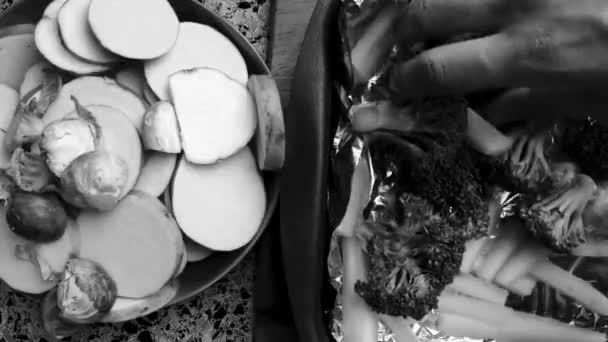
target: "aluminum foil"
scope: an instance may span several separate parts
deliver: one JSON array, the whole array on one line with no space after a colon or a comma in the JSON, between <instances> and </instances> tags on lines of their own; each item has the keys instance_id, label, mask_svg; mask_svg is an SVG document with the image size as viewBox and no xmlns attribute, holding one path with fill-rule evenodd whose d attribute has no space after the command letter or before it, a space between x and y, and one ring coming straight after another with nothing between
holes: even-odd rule
<instances>
[{"instance_id":1,"label":"aluminum foil","mask_svg":"<svg viewBox=\"0 0 608 342\"><path fill-rule=\"evenodd\" d=\"M368 162L372 167L374 162L367 151L364 138L353 132L350 122L351 107L389 97L390 91L386 85L386 72L395 61L409 56L424 48L423 43L410 47L406 50L399 50L395 44L387 55L383 64L379 66L375 75L366 80L358 80L352 69L350 60L353 43L358 41L364 30L385 6L398 6L398 2L404 0L342 0L338 18L338 25L340 34L344 71L336 77L335 86L340 102L334 124L334 135L330 155L330 166L329 189L327 199L330 223L335 229L344 215L350 192L350 185L353 172L359 162ZM573 301L539 282L532 295L527 297L509 296L508 305L515 309L553 318L574 325L608 333L608 317L603 317L589 311ZM570 256L558 255L552 258L553 262L561 267L590 282L604 293L608 293L608 258L579 258ZM327 262L330 281L337 293L329 328L335 340L339 342L343 340L341 291L342 287L342 261L339 243L340 236L335 230L331 239ZM490 339L482 340L459 337L447 336L436 329L437 313L433 311L421 320L411 325L412 331L419 342L494 342ZM378 342L398 342L390 329L378 321ZM372 185L375 176L372 170ZM464 38L455 36L454 40Z\"/></svg>"}]
</instances>

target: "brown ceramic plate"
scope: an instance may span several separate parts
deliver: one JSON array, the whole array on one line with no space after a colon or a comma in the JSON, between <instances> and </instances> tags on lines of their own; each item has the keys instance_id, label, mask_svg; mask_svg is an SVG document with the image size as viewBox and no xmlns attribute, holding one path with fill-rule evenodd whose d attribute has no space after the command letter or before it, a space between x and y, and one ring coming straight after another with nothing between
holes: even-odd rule
<instances>
[{"instance_id":1,"label":"brown ceramic plate","mask_svg":"<svg viewBox=\"0 0 608 342\"><path fill-rule=\"evenodd\" d=\"M180 302L190 298L207 288L224 276L239 263L252 248L268 224L277 204L279 191L279 182L278 175L274 173L264 173L264 180L267 193L267 209L261 225L253 240L247 245L235 251L218 253L207 259L197 263L189 263L178 279L179 283L179 291L172 303ZM250 43L229 23L222 18L208 10L195 1L185 0L169 0L181 21L188 21L197 22L212 26L231 40L237 47L246 61L250 74L269 74L270 72L265 62ZM11 8L0 15L0 28L11 25L25 23L36 23L41 17L44 9L50 1L46 0L15 0Z\"/></svg>"}]
</instances>

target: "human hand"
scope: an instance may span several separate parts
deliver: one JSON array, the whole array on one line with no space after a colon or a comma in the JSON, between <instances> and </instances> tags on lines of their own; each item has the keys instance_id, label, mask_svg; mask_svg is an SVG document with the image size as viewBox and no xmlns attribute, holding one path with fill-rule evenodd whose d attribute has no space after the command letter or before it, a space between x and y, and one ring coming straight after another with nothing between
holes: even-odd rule
<instances>
[{"instance_id":1,"label":"human hand","mask_svg":"<svg viewBox=\"0 0 608 342\"><path fill-rule=\"evenodd\" d=\"M480 110L494 123L499 124L506 121L541 115L602 115L608 107L608 97L604 93L608 83L608 0L401 0L402 13L397 20L397 34L400 44L409 44L430 39L444 39L465 33L472 33L481 37L440 46L424 51L415 57L395 66L390 75L391 86L400 97L409 98L457 93L461 94L492 89L508 89Z\"/></svg>"}]
</instances>

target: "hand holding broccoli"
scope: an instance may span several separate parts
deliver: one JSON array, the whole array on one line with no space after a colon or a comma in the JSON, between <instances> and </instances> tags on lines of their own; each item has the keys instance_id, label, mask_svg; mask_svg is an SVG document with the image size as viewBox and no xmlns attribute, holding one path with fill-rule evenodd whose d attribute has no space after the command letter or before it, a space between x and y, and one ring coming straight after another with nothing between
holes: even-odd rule
<instances>
[{"instance_id":1,"label":"hand holding broccoli","mask_svg":"<svg viewBox=\"0 0 608 342\"><path fill-rule=\"evenodd\" d=\"M385 53L370 50L390 50L389 36L401 47L409 47L424 42L422 52L393 66L389 76L392 89L401 97L409 98L502 89L497 97L484 105L480 111L490 116L492 123L548 113L552 116L579 114L585 109L603 115L602 109L608 108L608 98L603 95L603 90L608 82L608 43L606 15L608 0L517 0L398 0L398 9L387 10L387 14L399 12L390 16L380 16L353 50L354 54L353 63L359 78L365 80L379 70L378 66L384 62Z\"/></svg>"}]
</instances>

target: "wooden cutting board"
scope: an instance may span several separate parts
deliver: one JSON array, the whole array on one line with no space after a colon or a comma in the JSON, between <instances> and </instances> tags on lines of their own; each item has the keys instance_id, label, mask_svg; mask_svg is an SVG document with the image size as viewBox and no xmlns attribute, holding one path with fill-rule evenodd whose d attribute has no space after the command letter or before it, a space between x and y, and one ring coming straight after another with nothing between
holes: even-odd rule
<instances>
[{"instance_id":1,"label":"wooden cutting board","mask_svg":"<svg viewBox=\"0 0 608 342\"><path fill-rule=\"evenodd\" d=\"M317 0L272 0L271 12L270 39L268 52L269 63L273 77L276 80L281 96L282 103L284 108L288 105L291 80L293 72L310 17L316 4Z\"/></svg>"}]
</instances>

